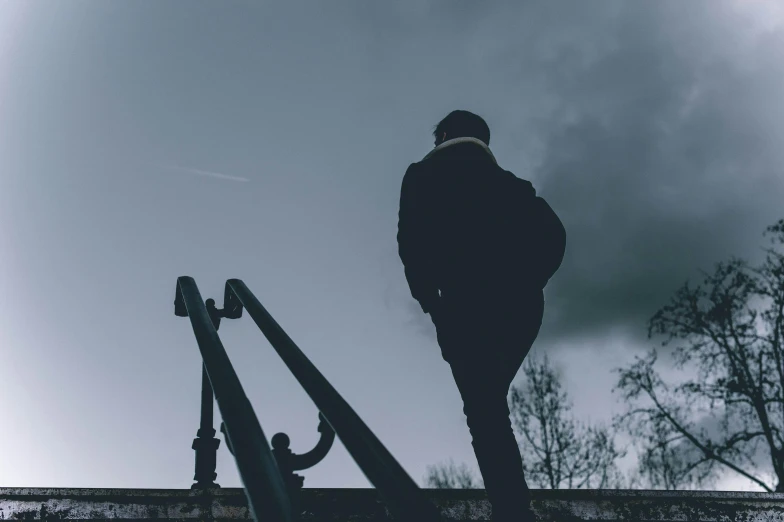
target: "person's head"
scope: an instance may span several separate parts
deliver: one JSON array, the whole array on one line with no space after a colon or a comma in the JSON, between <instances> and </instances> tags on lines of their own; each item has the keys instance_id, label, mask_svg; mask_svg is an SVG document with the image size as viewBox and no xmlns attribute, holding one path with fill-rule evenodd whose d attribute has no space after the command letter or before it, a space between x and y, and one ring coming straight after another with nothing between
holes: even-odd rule
<instances>
[{"instance_id":1,"label":"person's head","mask_svg":"<svg viewBox=\"0 0 784 522\"><path fill-rule=\"evenodd\" d=\"M477 115L468 111L460 110L455 110L450 113L436 125L433 132L436 146L447 140L462 137L472 137L480 140L489 146L490 140L490 131L488 126L484 119Z\"/></svg>"}]
</instances>

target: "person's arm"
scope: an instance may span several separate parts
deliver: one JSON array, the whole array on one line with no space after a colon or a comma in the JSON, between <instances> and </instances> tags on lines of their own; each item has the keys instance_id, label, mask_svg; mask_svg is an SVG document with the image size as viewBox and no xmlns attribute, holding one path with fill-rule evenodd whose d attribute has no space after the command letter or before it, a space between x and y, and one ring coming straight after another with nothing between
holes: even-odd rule
<instances>
[{"instance_id":1,"label":"person's arm","mask_svg":"<svg viewBox=\"0 0 784 522\"><path fill-rule=\"evenodd\" d=\"M426 224L427 213L423 211L427 202L422 201L421 181L416 170L416 164L411 164L404 175L401 190L398 229L397 239L398 243L398 252L405 269L405 274L408 282L412 297L419 302L424 313L430 313L438 301L439 297L438 289L433 282L428 245L429 239L425 232L431 228Z\"/></svg>"}]
</instances>

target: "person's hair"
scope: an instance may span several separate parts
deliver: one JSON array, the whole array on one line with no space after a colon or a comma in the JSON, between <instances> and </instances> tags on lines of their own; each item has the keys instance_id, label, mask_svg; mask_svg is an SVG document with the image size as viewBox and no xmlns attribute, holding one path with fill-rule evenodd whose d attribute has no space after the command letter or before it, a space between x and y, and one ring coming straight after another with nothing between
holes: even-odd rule
<instances>
[{"instance_id":1,"label":"person's hair","mask_svg":"<svg viewBox=\"0 0 784 522\"><path fill-rule=\"evenodd\" d=\"M480 140L489 146L490 140L490 130L484 119L477 115L468 111L462 110L455 110L450 113L436 125L433 134L437 142L443 135L445 131L449 140L460 137L472 137Z\"/></svg>"}]
</instances>

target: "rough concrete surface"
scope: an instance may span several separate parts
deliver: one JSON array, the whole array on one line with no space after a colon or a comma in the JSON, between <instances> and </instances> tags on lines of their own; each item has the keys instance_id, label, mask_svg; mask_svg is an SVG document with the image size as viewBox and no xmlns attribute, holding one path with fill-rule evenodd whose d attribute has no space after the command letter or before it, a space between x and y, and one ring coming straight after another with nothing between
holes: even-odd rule
<instances>
[{"instance_id":1,"label":"rough concrete surface","mask_svg":"<svg viewBox=\"0 0 784 522\"><path fill-rule=\"evenodd\" d=\"M224 521L250 519L243 489L227 488L206 491L196 490L5 488L0 488L0 520L100 520L115 519L146 521L150 519ZM542 520L567 521L585 520L598 521L659 521L784 522L784 494L773 493L597 490L532 490L533 507ZM300 501L302 520L316 522L348 522L392 520L383 502L374 489L304 489ZM489 520L490 510L484 490L424 490L448 520L480 521Z\"/></svg>"}]
</instances>

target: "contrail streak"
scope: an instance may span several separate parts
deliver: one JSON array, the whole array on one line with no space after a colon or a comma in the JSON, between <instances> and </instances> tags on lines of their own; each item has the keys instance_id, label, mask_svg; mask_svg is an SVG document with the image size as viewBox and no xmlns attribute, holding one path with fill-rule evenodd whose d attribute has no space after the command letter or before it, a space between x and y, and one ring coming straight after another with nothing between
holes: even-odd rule
<instances>
[{"instance_id":1,"label":"contrail streak","mask_svg":"<svg viewBox=\"0 0 784 522\"><path fill-rule=\"evenodd\" d=\"M189 173L194 174L233 181L242 182L249 182L250 180L246 178L219 173L207 171L184 167L174 166L169 166L169 168Z\"/></svg>"}]
</instances>

